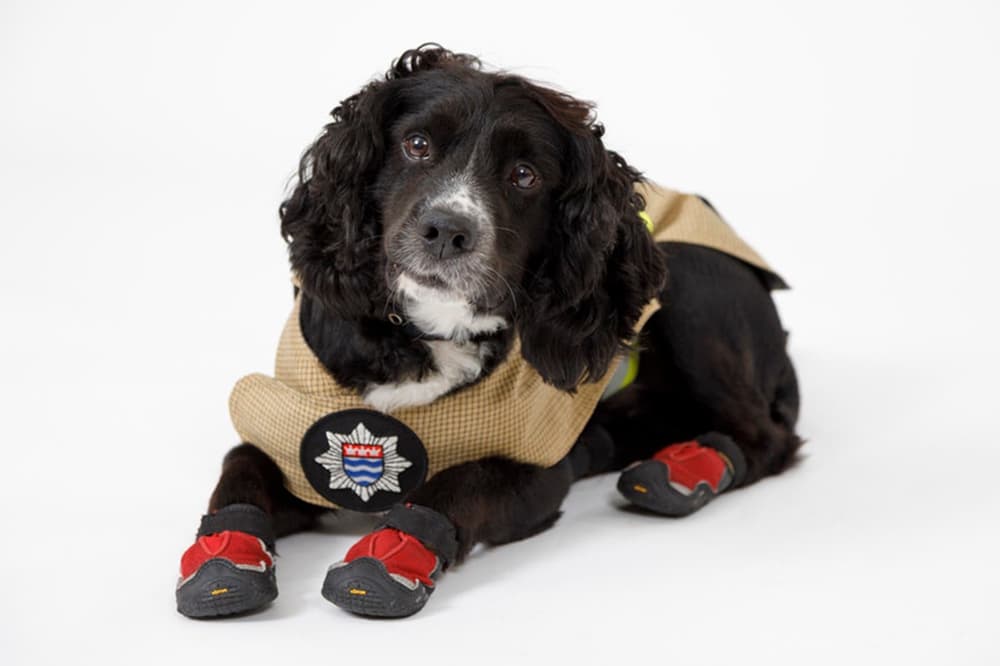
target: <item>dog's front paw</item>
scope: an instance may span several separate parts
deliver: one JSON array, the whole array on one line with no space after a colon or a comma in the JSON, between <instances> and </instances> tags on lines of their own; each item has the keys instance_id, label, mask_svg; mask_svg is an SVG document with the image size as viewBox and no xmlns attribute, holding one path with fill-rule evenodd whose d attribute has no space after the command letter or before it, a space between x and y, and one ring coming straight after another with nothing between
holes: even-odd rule
<instances>
[{"instance_id":1,"label":"dog's front paw","mask_svg":"<svg viewBox=\"0 0 1000 666\"><path fill-rule=\"evenodd\" d=\"M360 615L376 617L406 617L421 610L436 587L434 580L447 564L455 559L457 548L454 528L445 516L424 506L395 506L387 516L383 527L365 536L350 548L344 559L329 568L322 589L323 597L339 607Z\"/></svg>"},{"instance_id":2,"label":"dog's front paw","mask_svg":"<svg viewBox=\"0 0 1000 666\"><path fill-rule=\"evenodd\" d=\"M218 617L248 612L263 607L276 598L278 593L274 569L274 535L270 517L258 507L250 504L232 504L204 516L195 543L186 550L181 559L181 571L176 590L177 612L192 618Z\"/></svg>"},{"instance_id":3,"label":"dog's front paw","mask_svg":"<svg viewBox=\"0 0 1000 666\"><path fill-rule=\"evenodd\" d=\"M241 531L225 531L201 537L183 554L181 562L181 576L176 589L177 612L192 618L216 617L244 613L262 607L275 599L278 593L274 571L273 557L261 539Z\"/></svg>"},{"instance_id":4,"label":"dog's front paw","mask_svg":"<svg viewBox=\"0 0 1000 666\"><path fill-rule=\"evenodd\" d=\"M330 566L321 591L325 598L339 607L360 615L379 617L403 617L411 615L422 609L434 589L434 578L440 570L440 560L418 540L407 534L391 528L385 528L365 536L349 550L343 561Z\"/></svg>"}]
</instances>

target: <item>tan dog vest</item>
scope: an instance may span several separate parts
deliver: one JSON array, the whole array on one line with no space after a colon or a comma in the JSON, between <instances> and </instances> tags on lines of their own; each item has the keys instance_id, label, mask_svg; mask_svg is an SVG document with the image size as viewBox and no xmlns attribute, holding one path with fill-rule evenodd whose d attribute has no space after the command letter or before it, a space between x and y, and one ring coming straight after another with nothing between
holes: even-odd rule
<instances>
[{"instance_id":1,"label":"tan dog vest","mask_svg":"<svg viewBox=\"0 0 1000 666\"><path fill-rule=\"evenodd\" d=\"M240 379L229 400L232 421L241 439L260 448L279 465L289 491L304 501L321 506L338 507L330 498L351 491L349 509L382 510L385 502L371 501L380 491L388 497L400 492L399 478L417 466L412 455L401 453L401 432L376 432L371 423L385 417L376 414L365 424L364 412L349 412L353 419L335 432L316 421L349 410L372 410L357 391L339 385L310 350L300 331L298 297L279 340L274 375L252 374ZM598 382L584 384L572 395L548 385L524 359L516 338L506 359L487 376L471 386L442 397L428 405L393 410L386 421L402 423L426 450L426 478L448 467L493 455L546 467L556 464L567 454L590 417L614 372L614 367ZM702 200L645 183L637 188L644 196L655 240L691 243L723 251L765 271L783 285L766 263ZM329 440L330 450L305 453L306 433ZM637 332L660 305L654 300L644 309Z\"/></svg>"}]
</instances>

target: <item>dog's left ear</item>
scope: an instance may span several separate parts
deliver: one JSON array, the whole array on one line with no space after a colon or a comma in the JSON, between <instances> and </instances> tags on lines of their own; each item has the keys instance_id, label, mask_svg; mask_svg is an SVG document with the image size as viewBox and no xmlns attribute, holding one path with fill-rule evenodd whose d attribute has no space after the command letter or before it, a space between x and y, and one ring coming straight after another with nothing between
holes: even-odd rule
<instances>
[{"instance_id":1,"label":"dog's left ear","mask_svg":"<svg viewBox=\"0 0 1000 666\"><path fill-rule=\"evenodd\" d=\"M567 177L555 206L555 218L550 222L546 248L527 285L528 303L518 320L523 355L548 383L570 392L583 381L598 381L607 371L615 355L626 350L636 334L634 328L645 305L659 293L666 280L666 265L639 213L645 208L643 198L633 189L641 176L617 154L604 148L601 138L604 128L589 121L589 107L562 95L546 100L550 112L570 133L570 148L564 168ZM574 106L569 110L561 108L559 104ZM586 116L580 118L581 109L586 109Z\"/></svg>"}]
</instances>

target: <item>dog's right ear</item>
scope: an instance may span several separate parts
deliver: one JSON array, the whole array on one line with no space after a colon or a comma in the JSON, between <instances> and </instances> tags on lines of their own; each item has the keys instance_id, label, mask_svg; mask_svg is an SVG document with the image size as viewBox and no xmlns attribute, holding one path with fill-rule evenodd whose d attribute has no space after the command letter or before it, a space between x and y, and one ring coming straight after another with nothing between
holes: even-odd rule
<instances>
[{"instance_id":1,"label":"dog's right ear","mask_svg":"<svg viewBox=\"0 0 1000 666\"><path fill-rule=\"evenodd\" d=\"M288 243L291 266L299 279L303 292L343 318L381 315L385 305L384 257L381 248L382 223L370 192L372 184L385 159L386 129L401 105L399 81L429 70L441 68L479 68L479 61L472 56L453 53L435 44L427 44L405 52L395 60L383 80L374 81L331 111L333 120L301 159L296 187L291 195L280 207L281 233Z\"/></svg>"},{"instance_id":2,"label":"dog's right ear","mask_svg":"<svg viewBox=\"0 0 1000 666\"><path fill-rule=\"evenodd\" d=\"M386 298L380 245L381 225L368 190L384 160L384 117L391 109L392 92L385 81L372 83L344 101L331 112L333 120L304 154L300 162L297 185L289 198L280 205L281 232L289 246L290 265L299 279L303 292L340 316L354 318L380 311Z\"/></svg>"}]
</instances>

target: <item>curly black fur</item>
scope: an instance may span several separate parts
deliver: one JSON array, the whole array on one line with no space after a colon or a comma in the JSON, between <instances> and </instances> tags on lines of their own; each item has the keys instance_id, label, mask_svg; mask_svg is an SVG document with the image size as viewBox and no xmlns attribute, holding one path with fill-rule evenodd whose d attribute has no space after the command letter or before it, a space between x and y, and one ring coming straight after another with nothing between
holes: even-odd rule
<instances>
[{"instance_id":1,"label":"curly black fur","mask_svg":"<svg viewBox=\"0 0 1000 666\"><path fill-rule=\"evenodd\" d=\"M301 158L298 184L280 209L282 233L289 245L290 259L304 292L302 326L308 342L341 383L358 387L405 377L422 377L433 367L423 346L385 322L392 305L389 277L386 210L393 195L378 177L391 170L394 124L428 106L445 92L460 93L443 112L457 123L504 112L525 114L524 130L540 146L549 146L552 160L543 207L506 201L517 215L519 244L510 248L498 243L497 294L480 308L483 314L498 313L515 320L525 357L549 383L566 390L603 375L615 354L634 337L634 327L642 307L663 287L665 264L637 215L644 205L632 186L641 176L619 156L602 145L603 128L594 121L591 105L510 74L483 72L477 59L430 45L403 53L380 81L372 82L333 109L333 120ZM500 334L487 355L491 364L503 359L511 336ZM531 122L530 108L543 110L549 127Z\"/></svg>"},{"instance_id":2,"label":"curly black fur","mask_svg":"<svg viewBox=\"0 0 1000 666\"><path fill-rule=\"evenodd\" d=\"M559 250L542 255L527 290L535 296L519 321L523 355L547 381L562 389L571 390L582 381L599 379L606 371L613 358L634 335L634 328L644 306L660 291L667 279L664 261L638 216L645 203L633 187L641 175L616 153L605 149L602 142L603 126L592 121L590 106L565 95L543 90L541 101L573 138L566 159L569 178L558 201L556 224L551 225L547 246Z\"/></svg>"}]
</instances>

